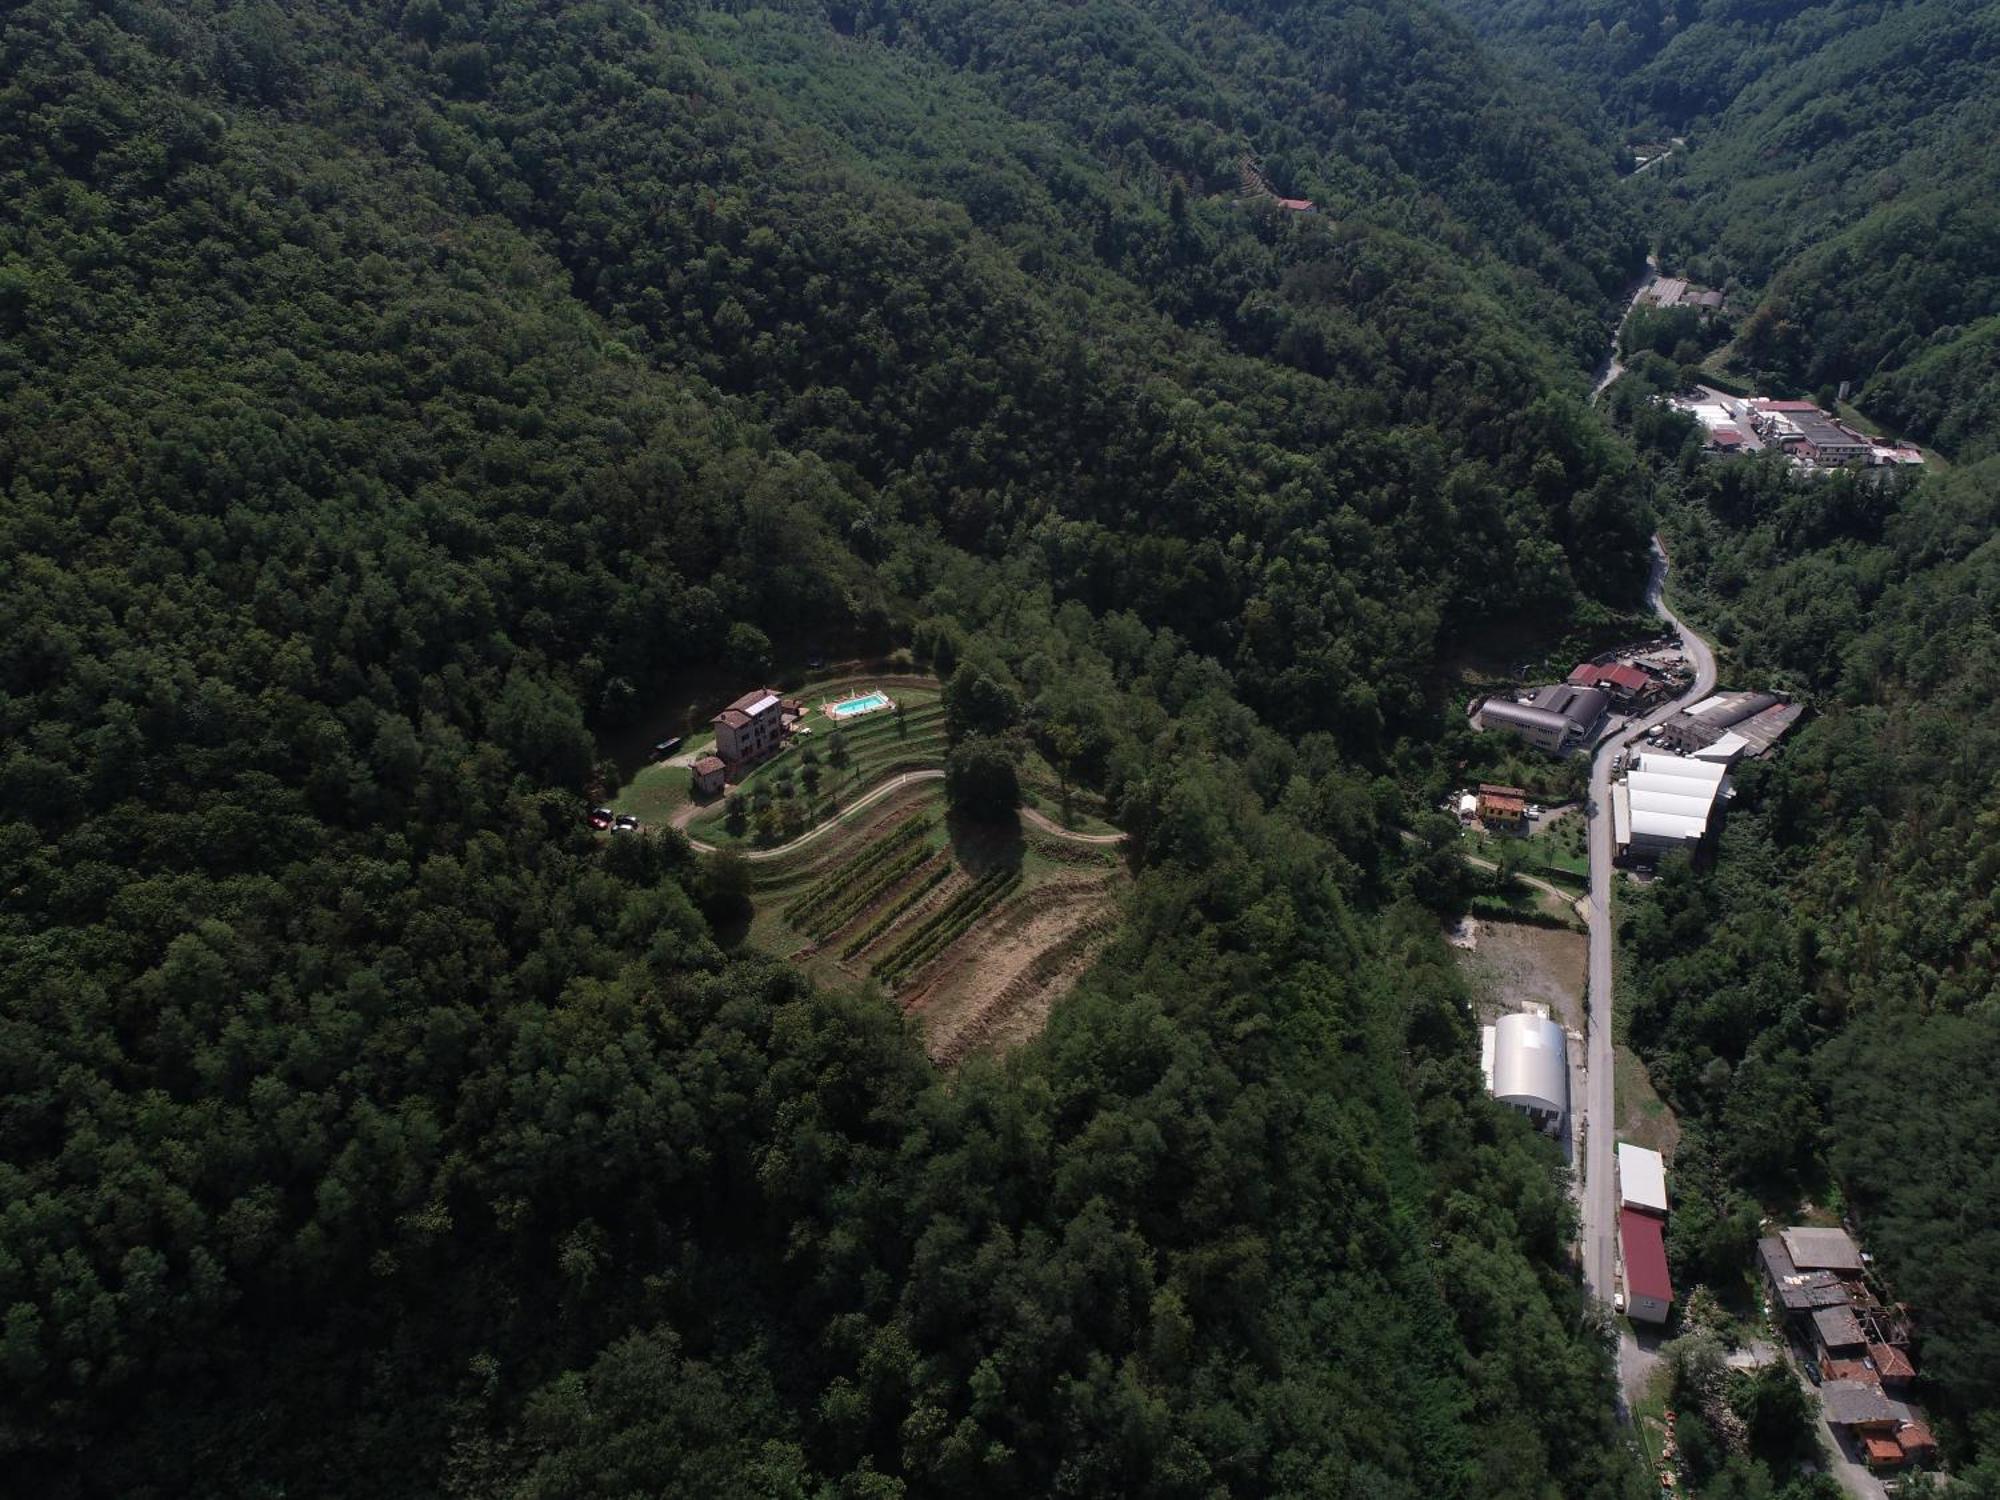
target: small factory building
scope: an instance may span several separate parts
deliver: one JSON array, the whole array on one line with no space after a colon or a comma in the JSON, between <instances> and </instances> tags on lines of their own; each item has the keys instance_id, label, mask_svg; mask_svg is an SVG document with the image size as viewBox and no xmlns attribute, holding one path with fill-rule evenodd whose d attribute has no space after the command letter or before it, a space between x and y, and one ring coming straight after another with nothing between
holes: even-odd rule
<instances>
[{"instance_id":1,"label":"small factory building","mask_svg":"<svg viewBox=\"0 0 2000 1500\"><path fill-rule=\"evenodd\" d=\"M1565 683L1541 687L1525 702L1498 696L1485 700L1474 717L1479 729L1509 732L1550 754L1561 754L1576 743L1591 739L1610 705L1610 697L1602 688Z\"/></svg>"},{"instance_id":2,"label":"small factory building","mask_svg":"<svg viewBox=\"0 0 2000 1500\"><path fill-rule=\"evenodd\" d=\"M1564 1029L1545 1014L1526 1011L1506 1014L1482 1030L1482 1063L1489 1092L1498 1100L1524 1112L1538 1127L1552 1131L1559 1126L1567 1109L1569 1073Z\"/></svg>"},{"instance_id":3,"label":"small factory building","mask_svg":"<svg viewBox=\"0 0 2000 1500\"><path fill-rule=\"evenodd\" d=\"M1628 776L1612 787L1614 841L1618 858L1646 862L1675 850L1693 851L1710 832L1727 788L1727 766L1718 762L1697 760L1647 752L1636 757Z\"/></svg>"}]
</instances>

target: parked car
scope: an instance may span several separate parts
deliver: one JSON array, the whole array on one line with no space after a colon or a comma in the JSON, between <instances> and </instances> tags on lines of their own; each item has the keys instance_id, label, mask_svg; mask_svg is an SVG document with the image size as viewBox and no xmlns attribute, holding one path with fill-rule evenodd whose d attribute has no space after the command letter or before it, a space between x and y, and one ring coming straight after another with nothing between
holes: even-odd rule
<instances>
[{"instance_id":1,"label":"parked car","mask_svg":"<svg viewBox=\"0 0 2000 1500\"><path fill-rule=\"evenodd\" d=\"M1818 1386L1822 1383L1823 1377L1821 1367L1816 1360L1809 1359L1804 1362L1804 1369L1807 1376L1813 1385Z\"/></svg>"},{"instance_id":2,"label":"parked car","mask_svg":"<svg viewBox=\"0 0 2000 1500\"><path fill-rule=\"evenodd\" d=\"M607 807L598 806L591 808L588 814L588 821L592 828L601 831L608 829L612 826L614 819L614 813Z\"/></svg>"},{"instance_id":3,"label":"parked car","mask_svg":"<svg viewBox=\"0 0 2000 1500\"><path fill-rule=\"evenodd\" d=\"M655 743L653 747L653 755L656 760L663 760L678 750L683 743L683 738L679 736L672 736Z\"/></svg>"},{"instance_id":4,"label":"parked car","mask_svg":"<svg viewBox=\"0 0 2000 1500\"><path fill-rule=\"evenodd\" d=\"M618 815L612 825L612 832L617 833L635 833L640 831L641 827L640 821L634 815Z\"/></svg>"},{"instance_id":5,"label":"parked car","mask_svg":"<svg viewBox=\"0 0 2000 1500\"><path fill-rule=\"evenodd\" d=\"M810 670L820 670L824 665L824 659L819 655L815 654L808 657L806 664Z\"/></svg>"}]
</instances>

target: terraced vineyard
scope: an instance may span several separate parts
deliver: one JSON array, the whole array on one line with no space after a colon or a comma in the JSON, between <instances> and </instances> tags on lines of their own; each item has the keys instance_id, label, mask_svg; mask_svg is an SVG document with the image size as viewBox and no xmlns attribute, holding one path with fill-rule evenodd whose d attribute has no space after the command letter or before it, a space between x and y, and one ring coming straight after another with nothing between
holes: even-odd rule
<instances>
[{"instance_id":1,"label":"terraced vineyard","mask_svg":"<svg viewBox=\"0 0 2000 1500\"><path fill-rule=\"evenodd\" d=\"M787 857L756 865L754 943L789 956L830 984L876 981L921 1020L937 1060L948 1065L977 1050L1015 1045L1035 1035L1056 998L1075 982L1112 928L1124 873L1116 851L1035 836L950 828L939 814L940 782L913 783L880 809L872 808Z\"/></svg>"}]
</instances>

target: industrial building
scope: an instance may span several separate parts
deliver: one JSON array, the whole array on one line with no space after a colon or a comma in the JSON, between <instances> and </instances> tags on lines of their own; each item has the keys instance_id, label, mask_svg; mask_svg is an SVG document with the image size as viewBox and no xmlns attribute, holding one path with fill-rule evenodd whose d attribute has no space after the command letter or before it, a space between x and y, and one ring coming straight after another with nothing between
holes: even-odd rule
<instances>
[{"instance_id":1,"label":"industrial building","mask_svg":"<svg viewBox=\"0 0 2000 1500\"><path fill-rule=\"evenodd\" d=\"M1565 1034L1561 1026L1544 1014L1525 1011L1502 1015L1495 1024L1482 1028L1482 1063L1488 1088L1493 1097L1522 1111L1539 1127L1552 1130L1559 1125L1567 1109L1569 1075Z\"/></svg>"},{"instance_id":2,"label":"industrial building","mask_svg":"<svg viewBox=\"0 0 2000 1500\"><path fill-rule=\"evenodd\" d=\"M1784 702L1769 692L1736 692L1717 693L1673 716L1659 727L1655 739L1660 746L1695 758L1731 764L1741 757L1762 758L1797 723L1803 712L1803 706Z\"/></svg>"},{"instance_id":3,"label":"industrial building","mask_svg":"<svg viewBox=\"0 0 2000 1500\"><path fill-rule=\"evenodd\" d=\"M1617 1161L1621 1206L1664 1218L1668 1212L1664 1162L1659 1152L1621 1141L1617 1147Z\"/></svg>"},{"instance_id":4,"label":"industrial building","mask_svg":"<svg viewBox=\"0 0 2000 1500\"><path fill-rule=\"evenodd\" d=\"M1592 739L1610 704L1609 695L1601 688L1564 683L1538 688L1526 702L1497 696L1484 701L1474 718L1479 729L1511 732L1532 745L1551 754L1560 754L1575 744Z\"/></svg>"},{"instance_id":5,"label":"industrial building","mask_svg":"<svg viewBox=\"0 0 2000 1500\"><path fill-rule=\"evenodd\" d=\"M1721 801L1727 790L1727 767L1723 764L1652 753L1637 755L1626 777L1612 786L1614 840L1617 858L1645 861L1676 850L1693 851L1715 825Z\"/></svg>"},{"instance_id":6,"label":"industrial building","mask_svg":"<svg viewBox=\"0 0 2000 1500\"><path fill-rule=\"evenodd\" d=\"M1624 1269L1625 1311L1635 1321L1657 1324L1666 1322L1674 1299L1664 1242L1664 1220L1632 1207L1620 1211L1620 1246Z\"/></svg>"}]
</instances>

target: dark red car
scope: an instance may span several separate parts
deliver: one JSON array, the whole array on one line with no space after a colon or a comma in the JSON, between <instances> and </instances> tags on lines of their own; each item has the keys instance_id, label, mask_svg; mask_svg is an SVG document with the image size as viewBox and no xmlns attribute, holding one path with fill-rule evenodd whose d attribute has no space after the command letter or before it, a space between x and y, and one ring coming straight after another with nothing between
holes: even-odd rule
<instances>
[{"instance_id":1,"label":"dark red car","mask_svg":"<svg viewBox=\"0 0 2000 1500\"><path fill-rule=\"evenodd\" d=\"M588 815L589 824L594 830L601 831L607 830L613 825L614 815L610 809L606 807L599 806L591 809Z\"/></svg>"}]
</instances>

